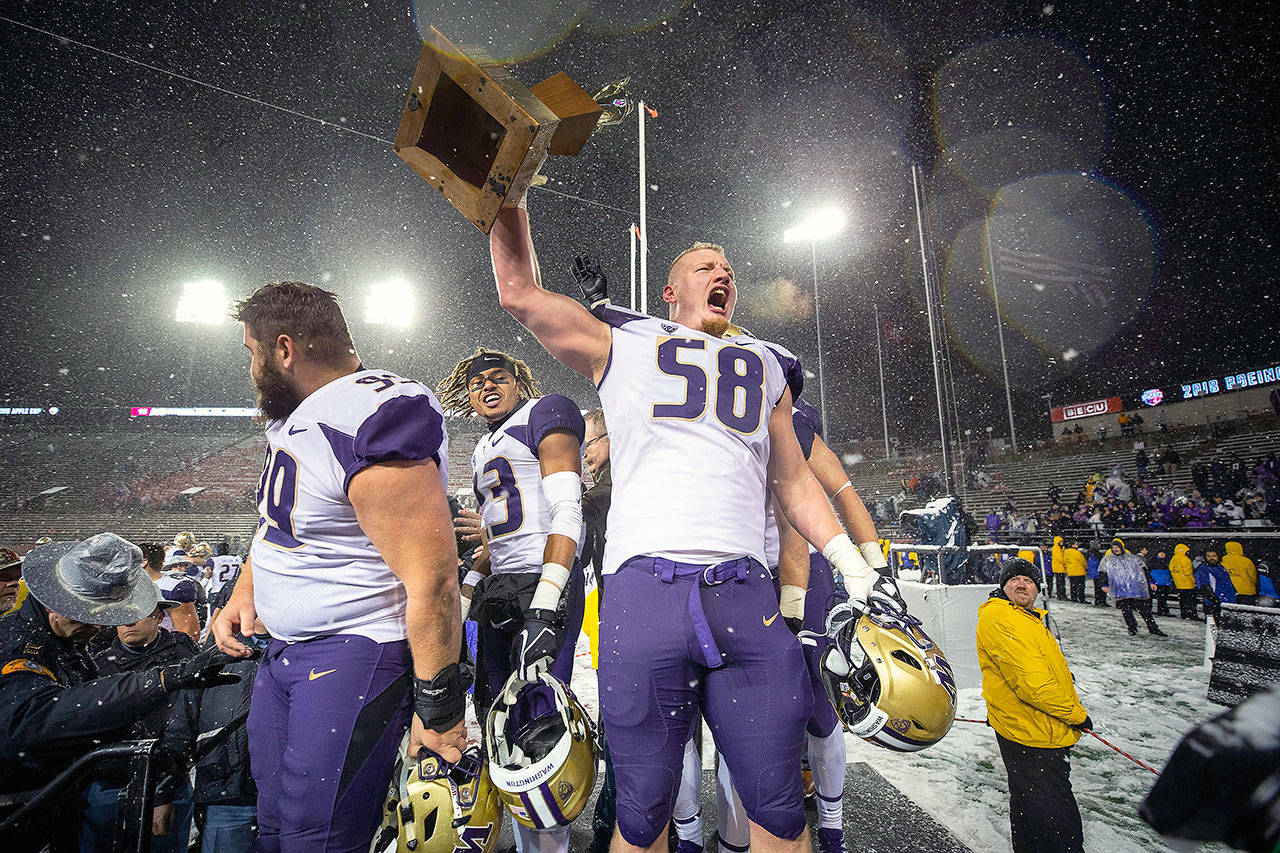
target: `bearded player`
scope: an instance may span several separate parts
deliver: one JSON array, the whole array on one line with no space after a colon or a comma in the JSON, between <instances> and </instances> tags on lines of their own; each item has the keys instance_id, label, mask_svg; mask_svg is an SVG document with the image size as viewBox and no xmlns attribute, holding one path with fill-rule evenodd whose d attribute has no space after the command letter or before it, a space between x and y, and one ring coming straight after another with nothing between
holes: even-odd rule
<instances>
[{"instance_id":1,"label":"bearded player","mask_svg":"<svg viewBox=\"0 0 1280 853\"><path fill-rule=\"evenodd\" d=\"M544 670L567 685L571 680L575 646L583 615L584 579L576 559L583 537L581 459L585 422L579 408L567 397L556 394L541 396L525 363L502 352L481 349L461 362L437 388L443 406L454 411L469 409L487 422L490 431L478 441L472 456L473 481L480 508L490 572L484 579L469 574L463 589L475 583L469 617L478 623L475 704L481 721L514 670L522 680L533 681ZM524 853L568 851L569 826L537 831L513 820L518 850Z\"/></svg>"},{"instance_id":2,"label":"bearded player","mask_svg":"<svg viewBox=\"0 0 1280 853\"><path fill-rule=\"evenodd\" d=\"M542 289L525 210L503 210L491 233L491 250L500 301L558 360L596 382L610 430L614 486L604 567L611 589L601 616L600 692L604 724L613 752L618 790L617 851L661 846L679 781L682 754L699 707L738 785L751 826L751 845L759 851L805 849L807 842L799 763L810 705L808 681L800 644L778 615L780 606L764 563L765 489L772 489L790 522L840 569L855 602L883 596L888 607L901 608L841 528L821 487L807 468L792 426L788 372L798 385L798 368L753 339L722 340L737 301L732 270L720 247L700 242L675 259L662 295L670 308L670 322L613 308L600 320L571 298ZM803 618L803 603L790 601L783 617Z\"/></svg>"},{"instance_id":3,"label":"bearded player","mask_svg":"<svg viewBox=\"0 0 1280 853\"><path fill-rule=\"evenodd\" d=\"M258 493L261 522L234 592L212 627L220 649L243 658L252 654L236 635L250 635L259 618L273 638L256 675L247 730L254 778L258 789L259 851L368 851L396 753L411 716L410 755L424 745L455 761L465 743L463 713L470 676L458 663L461 638L454 538L446 497L447 447L442 410L431 391L417 382L361 366L334 294L305 284L281 282L264 286L236 307L252 357L250 370L267 423L268 455Z\"/></svg>"}]
</instances>

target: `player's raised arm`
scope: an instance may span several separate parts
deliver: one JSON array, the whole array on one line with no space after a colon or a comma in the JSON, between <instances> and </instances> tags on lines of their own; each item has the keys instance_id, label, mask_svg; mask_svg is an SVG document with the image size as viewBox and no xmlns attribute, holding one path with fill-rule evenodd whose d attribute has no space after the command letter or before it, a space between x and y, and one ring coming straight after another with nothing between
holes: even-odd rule
<instances>
[{"instance_id":1,"label":"player's raised arm","mask_svg":"<svg viewBox=\"0 0 1280 853\"><path fill-rule=\"evenodd\" d=\"M531 237L527 211L521 208L507 208L498 214L490 234L491 256L501 305L534 335L550 354L565 365L598 383L607 364L611 341L609 326L597 319L575 299L546 290L541 284L539 268Z\"/></svg>"},{"instance_id":2,"label":"player's raised arm","mask_svg":"<svg viewBox=\"0 0 1280 853\"><path fill-rule=\"evenodd\" d=\"M432 459L412 461L398 460L375 464L358 472L350 481L348 494L361 528L387 565L405 586L407 638L413 660L415 717L411 731L410 755L417 755L417 746L425 744L451 761L458 759L465 744L463 712L468 681L459 671L458 660L462 634L457 573L457 556L452 521L437 465Z\"/></svg>"}]
</instances>

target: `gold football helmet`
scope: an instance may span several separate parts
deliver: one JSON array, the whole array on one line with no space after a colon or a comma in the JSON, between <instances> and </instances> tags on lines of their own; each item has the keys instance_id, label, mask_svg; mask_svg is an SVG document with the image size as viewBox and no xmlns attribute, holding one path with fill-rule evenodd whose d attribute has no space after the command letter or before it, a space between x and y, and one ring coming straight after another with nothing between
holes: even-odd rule
<instances>
[{"instance_id":1,"label":"gold football helmet","mask_svg":"<svg viewBox=\"0 0 1280 853\"><path fill-rule=\"evenodd\" d=\"M489 853L494 849L501 829L502 808L477 745L467 750L456 764L444 761L438 755L426 755L406 768L402 756L398 761L379 830L375 833L372 853L451 853L455 850Z\"/></svg>"},{"instance_id":2,"label":"gold football helmet","mask_svg":"<svg viewBox=\"0 0 1280 853\"><path fill-rule=\"evenodd\" d=\"M596 772L595 730L589 715L564 684L545 671L537 681L523 681L514 672L493 704L485 722L485 740L489 756L488 772L500 798L516 821L536 830L569 825L584 809L592 793Z\"/></svg>"},{"instance_id":3,"label":"gold football helmet","mask_svg":"<svg viewBox=\"0 0 1280 853\"><path fill-rule=\"evenodd\" d=\"M732 322L731 321L721 337L725 339L730 339L741 336L755 337L750 331Z\"/></svg>"},{"instance_id":4,"label":"gold football helmet","mask_svg":"<svg viewBox=\"0 0 1280 853\"><path fill-rule=\"evenodd\" d=\"M174 536L174 544L179 548L188 552L195 546L196 542L194 534L190 532L180 532Z\"/></svg>"},{"instance_id":5,"label":"gold football helmet","mask_svg":"<svg viewBox=\"0 0 1280 853\"><path fill-rule=\"evenodd\" d=\"M829 616L828 633L835 643L822 657L821 673L826 692L845 728L866 741L897 751L914 752L938 742L949 731L956 713L957 690L952 670L941 650L923 631L919 620L908 614L893 614L877 609L873 601L865 612L838 625L838 608Z\"/></svg>"}]
</instances>

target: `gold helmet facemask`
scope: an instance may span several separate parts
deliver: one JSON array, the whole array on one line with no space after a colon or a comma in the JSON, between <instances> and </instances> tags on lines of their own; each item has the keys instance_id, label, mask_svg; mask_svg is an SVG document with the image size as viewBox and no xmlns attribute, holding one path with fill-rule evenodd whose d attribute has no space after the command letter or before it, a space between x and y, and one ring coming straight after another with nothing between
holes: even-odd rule
<instances>
[{"instance_id":1,"label":"gold helmet facemask","mask_svg":"<svg viewBox=\"0 0 1280 853\"><path fill-rule=\"evenodd\" d=\"M497 842L502 823L502 805L489 779L486 765L477 745L465 750L458 762L450 763L425 748L419 759L406 768L402 759L398 759L381 826L375 836L373 853L452 853L455 849L491 853Z\"/></svg>"},{"instance_id":2,"label":"gold helmet facemask","mask_svg":"<svg viewBox=\"0 0 1280 853\"><path fill-rule=\"evenodd\" d=\"M583 810L592 794L596 772L596 749L594 725L586 711L564 684L545 671L537 681L523 681L514 672L495 701L485 721L485 740L489 756L488 772L498 795L516 821L537 830L569 825ZM537 708L554 705L541 713Z\"/></svg>"},{"instance_id":3,"label":"gold helmet facemask","mask_svg":"<svg viewBox=\"0 0 1280 853\"><path fill-rule=\"evenodd\" d=\"M821 670L825 690L845 728L871 743L897 751L909 752L921 750L940 740L949 730L955 718L957 693L953 672L943 653L923 631L919 620L908 614L893 614L881 611L873 603L867 610L834 631L834 646L823 655Z\"/></svg>"}]
</instances>

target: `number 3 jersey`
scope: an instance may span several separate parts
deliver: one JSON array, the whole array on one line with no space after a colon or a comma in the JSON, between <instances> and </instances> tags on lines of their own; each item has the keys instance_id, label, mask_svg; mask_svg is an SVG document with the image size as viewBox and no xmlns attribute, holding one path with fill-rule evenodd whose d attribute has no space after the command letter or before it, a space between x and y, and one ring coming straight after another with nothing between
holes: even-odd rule
<instances>
[{"instance_id":1,"label":"number 3 jersey","mask_svg":"<svg viewBox=\"0 0 1280 853\"><path fill-rule=\"evenodd\" d=\"M267 423L268 456L258 491L260 523L250 551L256 611L273 637L291 642L344 633L362 635L380 643L405 639L405 591L361 528L346 492L353 476L370 465L395 460L435 460L443 488L447 483L448 449L441 406L432 392L420 383L381 371L363 370L332 381L307 396L287 419Z\"/></svg>"},{"instance_id":2,"label":"number 3 jersey","mask_svg":"<svg viewBox=\"0 0 1280 853\"><path fill-rule=\"evenodd\" d=\"M611 575L628 559L641 555L661 556L685 562L708 564L748 555L767 565L764 544L767 465L770 451L769 416L789 386L798 395L802 382L799 364L788 352L745 335L725 340L678 324L611 307L601 314L613 329L610 359L598 388L609 432L613 485L603 572Z\"/></svg>"},{"instance_id":3,"label":"number 3 jersey","mask_svg":"<svg viewBox=\"0 0 1280 853\"><path fill-rule=\"evenodd\" d=\"M576 404L564 395L551 394L536 399L523 401L505 419L490 427L489 434L481 438L472 454L473 481L487 537L493 573L541 571L545 544L551 523L549 508L541 490L541 473L538 446L550 431L561 429L570 431L581 445L585 432L584 419ZM583 535L578 536L580 552Z\"/></svg>"}]
</instances>

